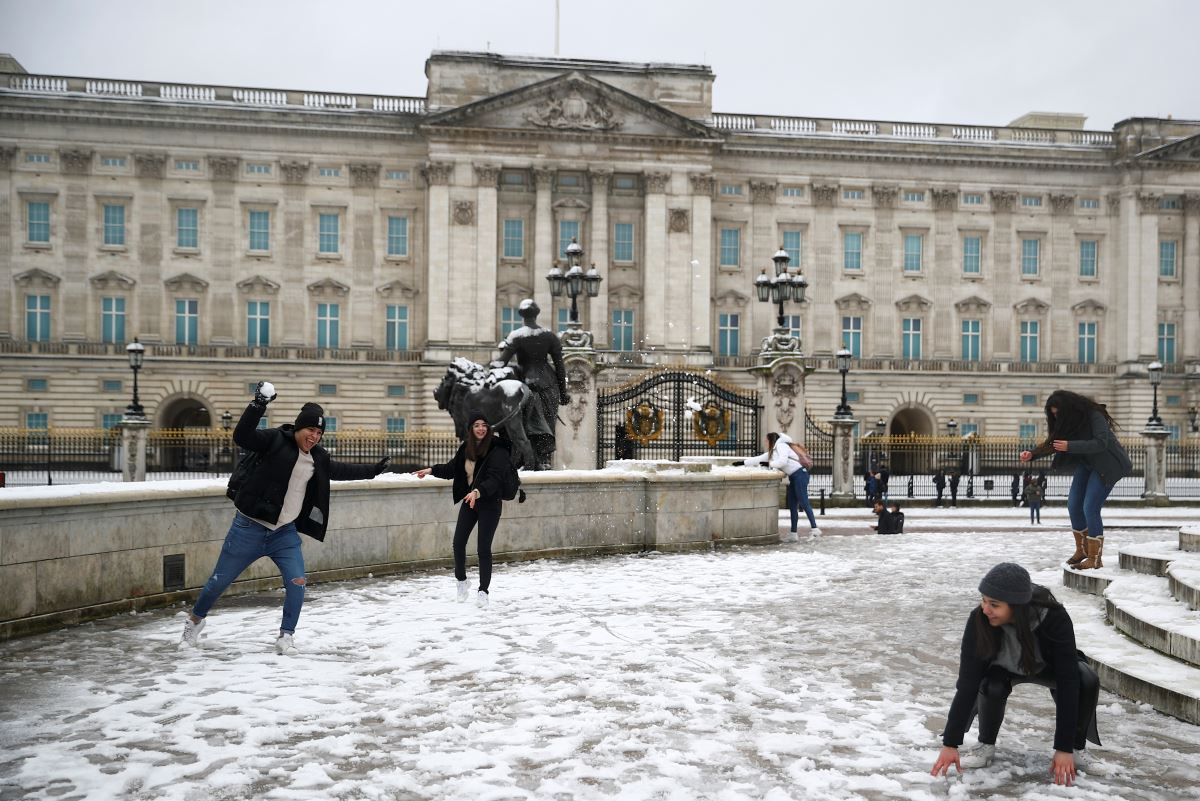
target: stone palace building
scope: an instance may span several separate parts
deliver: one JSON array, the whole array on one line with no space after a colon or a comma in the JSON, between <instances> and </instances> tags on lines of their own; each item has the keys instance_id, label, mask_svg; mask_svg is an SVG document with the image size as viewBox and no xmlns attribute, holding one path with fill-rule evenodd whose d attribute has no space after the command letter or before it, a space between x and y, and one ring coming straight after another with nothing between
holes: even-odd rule
<instances>
[{"instance_id":1,"label":"stone palace building","mask_svg":"<svg viewBox=\"0 0 1200 801\"><path fill-rule=\"evenodd\" d=\"M847 379L850 404L866 428L880 418L892 433L940 433L953 418L960 433L1035 436L1047 393L1062 386L1103 398L1123 425L1140 428L1152 405L1145 365L1157 358L1166 365L1158 403L1168 428L1187 437L1200 399L1200 121L1134 118L1097 132L1075 114L1029 114L1005 127L721 113L713 110L711 67L437 52L427 60L425 97L378 96L28 74L13 57L0 56L0 427L94 427L114 423L130 399L132 381L123 346L136 336L147 348L138 388L148 414L160 426L212 426L226 409L238 414L258 379L277 383L285 423L304 399L322 402L337 429L448 429L431 396L452 355L490 360L500 337L519 325L519 300L536 298L544 326L564 328L570 300L552 297L546 275L574 238L603 279L598 297L580 299L580 315L599 349L600 386L622 383L660 365L686 365L750 389L759 345L776 325L777 305L757 301L754 282L781 246L810 283L805 301L784 308L810 367L803 400L818 420L834 412L842 385L831 356L844 344L856 356Z\"/></svg>"}]
</instances>

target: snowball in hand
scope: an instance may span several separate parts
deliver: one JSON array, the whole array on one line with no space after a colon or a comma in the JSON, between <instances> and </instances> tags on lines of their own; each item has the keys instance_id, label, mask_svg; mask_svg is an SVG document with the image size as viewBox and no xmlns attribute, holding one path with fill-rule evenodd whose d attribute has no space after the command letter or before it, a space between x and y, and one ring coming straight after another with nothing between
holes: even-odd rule
<instances>
[{"instance_id":1,"label":"snowball in hand","mask_svg":"<svg viewBox=\"0 0 1200 801\"><path fill-rule=\"evenodd\" d=\"M259 389L260 393L266 398L270 399L276 395L276 391L274 385L269 382L263 382Z\"/></svg>"}]
</instances>

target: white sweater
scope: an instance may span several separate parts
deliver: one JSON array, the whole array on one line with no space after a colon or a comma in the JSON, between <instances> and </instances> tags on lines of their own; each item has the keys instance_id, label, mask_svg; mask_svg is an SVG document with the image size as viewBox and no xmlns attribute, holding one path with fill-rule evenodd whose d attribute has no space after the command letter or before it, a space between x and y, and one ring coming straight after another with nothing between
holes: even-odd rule
<instances>
[{"instance_id":1,"label":"white sweater","mask_svg":"<svg viewBox=\"0 0 1200 801\"><path fill-rule=\"evenodd\" d=\"M790 445L792 441L788 435L782 433L777 440L773 449L757 456L744 459L744 465L756 465L767 464L773 468L781 470L789 477L803 468Z\"/></svg>"}]
</instances>

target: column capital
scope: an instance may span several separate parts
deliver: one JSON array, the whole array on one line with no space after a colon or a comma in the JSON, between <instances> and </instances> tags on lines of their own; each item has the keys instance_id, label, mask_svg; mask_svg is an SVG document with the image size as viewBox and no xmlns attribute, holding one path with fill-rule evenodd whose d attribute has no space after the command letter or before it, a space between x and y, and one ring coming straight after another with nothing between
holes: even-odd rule
<instances>
[{"instance_id":1,"label":"column capital","mask_svg":"<svg viewBox=\"0 0 1200 801\"><path fill-rule=\"evenodd\" d=\"M994 210L998 212L1012 212L1015 208L1017 193L1010 191L992 189L989 193L991 204Z\"/></svg>"},{"instance_id":2,"label":"column capital","mask_svg":"<svg viewBox=\"0 0 1200 801\"><path fill-rule=\"evenodd\" d=\"M612 170L604 169L589 169L588 173L593 193L606 193L610 186L612 178Z\"/></svg>"},{"instance_id":3,"label":"column capital","mask_svg":"<svg viewBox=\"0 0 1200 801\"><path fill-rule=\"evenodd\" d=\"M0 168L7 169L11 168L13 160L17 151L16 146L0 146Z\"/></svg>"},{"instance_id":4,"label":"column capital","mask_svg":"<svg viewBox=\"0 0 1200 801\"><path fill-rule=\"evenodd\" d=\"M421 169L421 173L428 185L433 186L448 186L454 167L453 163L445 162L435 162L431 161L426 163Z\"/></svg>"},{"instance_id":5,"label":"column capital","mask_svg":"<svg viewBox=\"0 0 1200 801\"><path fill-rule=\"evenodd\" d=\"M812 184L811 191L814 204L820 207L833 207L836 203L838 189L838 185Z\"/></svg>"},{"instance_id":6,"label":"column capital","mask_svg":"<svg viewBox=\"0 0 1200 801\"><path fill-rule=\"evenodd\" d=\"M377 162L351 162L349 166L351 177L351 185L354 187L374 187L378 185L379 174L381 165Z\"/></svg>"},{"instance_id":7,"label":"column capital","mask_svg":"<svg viewBox=\"0 0 1200 801\"><path fill-rule=\"evenodd\" d=\"M1185 213L1190 215L1195 214L1200 214L1200 194L1185 194L1183 197L1183 206Z\"/></svg>"},{"instance_id":8,"label":"column capital","mask_svg":"<svg viewBox=\"0 0 1200 801\"><path fill-rule=\"evenodd\" d=\"M1146 214L1157 213L1161 196L1156 193L1145 193L1139 192L1136 196L1139 212Z\"/></svg>"},{"instance_id":9,"label":"column capital","mask_svg":"<svg viewBox=\"0 0 1200 801\"><path fill-rule=\"evenodd\" d=\"M665 193L667 183L670 177L670 173L656 172L648 172L644 174L646 193L659 194Z\"/></svg>"},{"instance_id":10,"label":"column capital","mask_svg":"<svg viewBox=\"0 0 1200 801\"><path fill-rule=\"evenodd\" d=\"M1076 200L1076 196L1072 194L1051 194L1049 197L1051 204L1053 213L1057 215L1069 214L1073 210Z\"/></svg>"},{"instance_id":11,"label":"column capital","mask_svg":"<svg viewBox=\"0 0 1200 801\"><path fill-rule=\"evenodd\" d=\"M931 198L935 211L952 211L956 209L958 204L958 190L951 188L934 188L930 190Z\"/></svg>"},{"instance_id":12,"label":"column capital","mask_svg":"<svg viewBox=\"0 0 1200 801\"><path fill-rule=\"evenodd\" d=\"M547 190L552 188L555 174L555 170L546 168L534 168L532 171L536 189L541 190Z\"/></svg>"},{"instance_id":13,"label":"column capital","mask_svg":"<svg viewBox=\"0 0 1200 801\"><path fill-rule=\"evenodd\" d=\"M1106 197L1106 204L1109 215L1114 216L1119 215L1122 198L1121 194L1118 192L1111 192Z\"/></svg>"},{"instance_id":14,"label":"column capital","mask_svg":"<svg viewBox=\"0 0 1200 801\"><path fill-rule=\"evenodd\" d=\"M63 173L77 175L87 175L90 171L94 151L89 149L63 149L58 152Z\"/></svg>"},{"instance_id":15,"label":"column capital","mask_svg":"<svg viewBox=\"0 0 1200 801\"><path fill-rule=\"evenodd\" d=\"M899 187L895 185L872 185L871 189L872 197L875 206L879 208L894 208L899 192Z\"/></svg>"},{"instance_id":16,"label":"column capital","mask_svg":"<svg viewBox=\"0 0 1200 801\"><path fill-rule=\"evenodd\" d=\"M136 175L140 178L156 178L160 179L164 177L166 158L166 154L142 152L133 154Z\"/></svg>"},{"instance_id":17,"label":"column capital","mask_svg":"<svg viewBox=\"0 0 1200 801\"><path fill-rule=\"evenodd\" d=\"M770 203L775 201L778 186L776 182L766 181L756 181L750 180L749 186L753 203Z\"/></svg>"},{"instance_id":18,"label":"column capital","mask_svg":"<svg viewBox=\"0 0 1200 801\"><path fill-rule=\"evenodd\" d=\"M476 163L473 166L478 186L481 188L496 188L501 170L501 166L494 164L480 164Z\"/></svg>"},{"instance_id":19,"label":"column capital","mask_svg":"<svg viewBox=\"0 0 1200 801\"><path fill-rule=\"evenodd\" d=\"M284 177L284 182L290 184L301 184L305 182L311 165L308 161L282 161L279 166Z\"/></svg>"},{"instance_id":20,"label":"column capital","mask_svg":"<svg viewBox=\"0 0 1200 801\"><path fill-rule=\"evenodd\" d=\"M240 159L238 157L224 156L209 156L207 159L208 164L213 180L220 181L231 181L235 180Z\"/></svg>"},{"instance_id":21,"label":"column capital","mask_svg":"<svg viewBox=\"0 0 1200 801\"><path fill-rule=\"evenodd\" d=\"M692 174L689 176L694 194L703 194L711 196L715 192L716 186L716 178L711 174Z\"/></svg>"}]
</instances>

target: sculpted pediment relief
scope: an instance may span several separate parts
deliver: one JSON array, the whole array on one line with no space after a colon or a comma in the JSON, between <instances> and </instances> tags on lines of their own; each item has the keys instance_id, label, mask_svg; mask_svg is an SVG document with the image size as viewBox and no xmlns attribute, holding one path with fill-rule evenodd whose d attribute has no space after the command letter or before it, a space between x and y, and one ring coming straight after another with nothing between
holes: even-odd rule
<instances>
[{"instance_id":1,"label":"sculpted pediment relief","mask_svg":"<svg viewBox=\"0 0 1200 801\"><path fill-rule=\"evenodd\" d=\"M932 306L932 302L928 299L916 294L913 294L895 302L897 309L904 311L928 311Z\"/></svg>"},{"instance_id":2,"label":"sculpted pediment relief","mask_svg":"<svg viewBox=\"0 0 1200 801\"><path fill-rule=\"evenodd\" d=\"M961 313L970 314L975 314L984 312L991 308L992 303L978 296L973 295L955 303L955 309Z\"/></svg>"},{"instance_id":3,"label":"sculpted pediment relief","mask_svg":"<svg viewBox=\"0 0 1200 801\"><path fill-rule=\"evenodd\" d=\"M210 283L192 274L185 272L164 280L164 285L168 291L174 292L185 291L204 292L208 287Z\"/></svg>"},{"instance_id":4,"label":"sculpted pediment relief","mask_svg":"<svg viewBox=\"0 0 1200 801\"><path fill-rule=\"evenodd\" d=\"M110 270L88 278L89 282L94 288L102 290L117 289L122 289L127 290L133 288L136 284L136 280L131 277L118 272L114 270Z\"/></svg>"},{"instance_id":5,"label":"sculpted pediment relief","mask_svg":"<svg viewBox=\"0 0 1200 801\"><path fill-rule=\"evenodd\" d=\"M635 287L622 285L624 286L612 287L608 295L610 307L619 308L629 308L642 299L642 293Z\"/></svg>"},{"instance_id":6,"label":"sculpted pediment relief","mask_svg":"<svg viewBox=\"0 0 1200 801\"><path fill-rule=\"evenodd\" d=\"M558 133L668 137L715 140L720 134L704 125L581 72L574 71L433 115L421 127L428 133L458 129L484 129L545 135Z\"/></svg>"},{"instance_id":7,"label":"sculpted pediment relief","mask_svg":"<svg viewBox=\"0 0 1200 801\"><path fill-rule=\"evenodd\" d=\"M522 284L515 282L508 282L497 286L497 296L507 307L514 308L518 307L523 299L534 297L532 289Z\"/></svg>"},{"instance_id":8,"label":"sculpted pediment relief","mask_svg":"<svg viewBox=\"0 0 1200 801\"><path fill-rule=\"evenodd\" d=\"M1027 315L1040 315L1046 313L1050 308L1048 304L1036 298L1028 298L1014 305L1014 309L1018 314Z\"/></svg>"},{"instance_id":9,"label":"sculpted pediment relief","mask_svg":"<svg viewBox=\"0 0 1200 801\"><path fill-rule=\"evenodd\" d=\"M1184 164L1200 168L1200 133L1186 138L1150 149L1138 154L1134 158L1140 161L1166 162Z\"/></svg>"},{"instance_id":10,"label":"sculpted pediment relief","mask_svg":"<svg viewBox=\"0 0 1200 801\"><path fill-rule=\"evenodd\" d=\"M307 285L307 290L311 295L319 297L342 297L348 295L349 291L349 286L328 277Z\"/></svg>"},{"instance_id":11,"label":"sculpted pediment relief","mask_svg":"<svg viewBox=\"0 0 1200 801\"><path fill-rule=\"evenodd\" d=\"M872 304L870 300L858 293L851 293L835 300L835 306L841 311L864 311L869 309Z\"/></svg>"},{"instance_id":12,"label":"sculpted pediment relief","mask_svg":"<svg viewBox=\"0 0 1200 801\"><path fill-rule=\"evenodd\" d=\"M280 285L260 275L255 275L236 284L237 288L244 294L251 294L255 293L266 294L274 294L278 292Z\"/></svg>"},{"instance_id":13,"label":"sculpted pediment relief","mask_svg":"<svg viewBox=\"0 0 1200 801\"><path fill-rule=\"evenodd\" d=\"M377 293L386 298L391 298L396 297L409 299L414 297L418 294L418 290L403 281L395 280L381 286L376 289Z\"/></svg>"},{"instance_id":14,"label":"sculpted pediment relief","mask_svg":"<svg viewBox=\"0 0 1200 801\"><path fill-rule=\"evenodd\" d=\"M14 276L14 280L19 287L24 288L47 289L52 289L60 283L61 279L60 277L39 268L34 268L18 274Z\"/></svg>"},{"instance_id":15,"label":"sculpted pediment relief","mask_svg":"<svg viewBox=\"0 0 1200 801\"><path fill-rule=\"evenodd\" d=\"M1072 310L1077 316L1101 316L1105 314L1107 309L1105 305L1093 299L1087 299L1071 306Z\"/></svg>"},{"instance_id":16,"label":"sculpted pediment relief","mask_svg":"<svg viewBox=\"0 0 1200 801\"><path fill-rule=\"evenodd\" d=\"M728 308L733 307L740 308L745 307L750 300L749 296L735 290L729 289L717 295L713 299L716 305L721 308Z\"/></svg>"}]
</instances>

